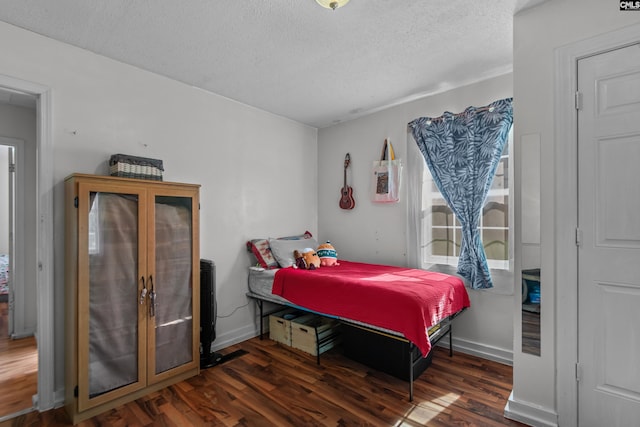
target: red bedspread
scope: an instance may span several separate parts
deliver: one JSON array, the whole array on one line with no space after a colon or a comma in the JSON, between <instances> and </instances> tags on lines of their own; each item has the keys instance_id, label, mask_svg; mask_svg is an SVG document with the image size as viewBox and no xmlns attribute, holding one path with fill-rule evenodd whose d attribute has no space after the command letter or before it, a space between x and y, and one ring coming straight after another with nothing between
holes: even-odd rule
<instances>
[{"instance_id":1,"label":"red bedspread","mask_svg":"<svg viewBox=\"0 0 640 427\"><path fill-rule=\"evenodd\" d=\"M276 273L271 293L280 296L299 306L321 313L361 322L401 333L418 347L425 357L431 349L427 332L428 328L450 315L470 306L470 301L462 279L458 277L440 273L408 268L345 261L341 260L339 266L324 267L314 270L304 270L291 267L281 269Z\"/></svg>"}]
</instances>

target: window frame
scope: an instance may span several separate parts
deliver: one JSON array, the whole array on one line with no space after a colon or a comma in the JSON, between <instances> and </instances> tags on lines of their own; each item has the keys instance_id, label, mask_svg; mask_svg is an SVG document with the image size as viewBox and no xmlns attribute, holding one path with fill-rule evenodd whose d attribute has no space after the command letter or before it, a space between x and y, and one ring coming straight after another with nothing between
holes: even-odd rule
<instances>
[{"instance_id":1,"label":"window frame","mask_svg":"<svg viewBox=\"0 0 640 427\"><path fill-rule=\"evenodd\" d=\"M453 249L453 255L433 255L429 249L433 245L433 229L451 229L454 247L457 243L456 238L461 233L461 227L453 212L449 211L453 218L453 225L449 226L428 226L427 222L432 214L433 200L439 199L443 201L443 197L436 187L428 167L424 164L422 170L422 178L417 180L421 202L418 207L418 225L421 229L419 233L422 239L418 242L419 252L419 257L418 261L421 267L427 269L434 265L449 265L457 268L459 257L459 246ZM484 230L506 230L508 234L507 244L508 248L507 259L501 260L486 258L490 270L498 270L513 271L514 219L514 199L513 195L514 173L513 142L513 127L509 132L506 149L507 154L502 153L500 162L505 158L509 166L506 178L508 184L507 188L491 188L487 195L487 201L493 196L507 197L508 202L507 227L483 227L483 216L481 214L479 228L484 237ZM431 191L424 191L425 186L430 187Z\"/></svg>"}]
</instances>

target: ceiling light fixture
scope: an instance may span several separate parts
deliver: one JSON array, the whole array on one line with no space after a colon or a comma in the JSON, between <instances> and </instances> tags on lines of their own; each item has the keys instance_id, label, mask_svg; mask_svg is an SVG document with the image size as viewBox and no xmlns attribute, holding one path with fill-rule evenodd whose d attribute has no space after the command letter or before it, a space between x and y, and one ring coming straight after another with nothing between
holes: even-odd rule
<instances>
[{"instance_id":1,"label":"ceiling light fixture","mask_svg":"<svg viewBox=\"0 0 640 427\"><path fill-rule=\"evenodd\" d=\"M326 8L334 10L338 8L343 6L349 2L349 0L316 0L317 3L322 6Z\"/></svg>"}]
</instances>

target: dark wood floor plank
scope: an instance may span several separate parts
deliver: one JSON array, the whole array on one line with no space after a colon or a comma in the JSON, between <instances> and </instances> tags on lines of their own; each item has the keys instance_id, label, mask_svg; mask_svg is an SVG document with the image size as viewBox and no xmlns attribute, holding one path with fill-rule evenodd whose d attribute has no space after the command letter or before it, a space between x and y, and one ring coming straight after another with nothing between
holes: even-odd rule
<instances>
[{"instance_id":1,"label":"dark wood floor plank","mask_svg":"<svg viewBox=\"0 0 640 427\"><path fill-rule=\"evenodd\" d=\"M414 402L408 401L408 383L345 358L338 348L323 354L320 366L314 357L266 339L255 338L223 350L224 355L240 349L247 352L222 364L202 371L200 375L151 394L81 423L81 427L112 426L323 426L523 426L503 417L503 411L512 386L512 367L460 353L449 358L447 349L435 348L433 363L414 383ZM61 408L43 413L31 413L17 417L7 424L13 426L61 426L69 424Z\"/></svg>"}]
</instances>

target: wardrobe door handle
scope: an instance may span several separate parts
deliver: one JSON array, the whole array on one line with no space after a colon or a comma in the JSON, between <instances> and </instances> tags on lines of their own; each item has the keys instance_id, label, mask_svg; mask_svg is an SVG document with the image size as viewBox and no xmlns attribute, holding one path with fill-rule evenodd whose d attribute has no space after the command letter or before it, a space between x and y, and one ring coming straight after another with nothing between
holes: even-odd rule
<instances>
[{"instance_id":1,"label":"wardrobe door handle","mask_svg":"<svg viewBox=\"0 0 640 427\"><path fill-rule=\"evenodd\" d=\"M155 317L156 305L156 298L157 296L154 287L152 274L149 277L150 288L149 297L150 298L149 315L151 317Z\"/></svg>"},{"instance_id":2,"label":"wardrobe door handle","mask_svg":"<svg viewBox=\"0 0 640 427\"><path fill-rule=\"evenodd\" d=\"M143 286L143 287L140 293L140 297L139 301L140 305L144 304L147 294L147 289L145 284L145 280L143 276L141 278Z\"/></svg>"}]
</instances>

